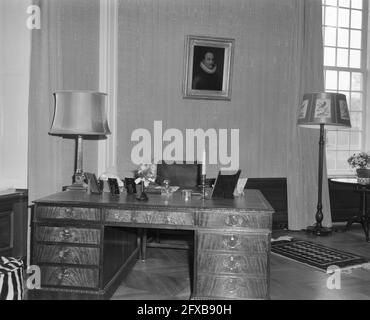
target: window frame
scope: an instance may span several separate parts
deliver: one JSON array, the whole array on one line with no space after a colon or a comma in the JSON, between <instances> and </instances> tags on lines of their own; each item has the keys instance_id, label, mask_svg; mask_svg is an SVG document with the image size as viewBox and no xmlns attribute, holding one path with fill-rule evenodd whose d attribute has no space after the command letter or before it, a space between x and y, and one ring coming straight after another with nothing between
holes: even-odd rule
<instances>
[{"instance_id":1,"label":"window frame","mask_svg":"<svg viewBox=\"0 0 370 320\"><path fill-rule=\"evenodd\" d=\"M370 32L368 31L369 9L369 4L367 0L362 0L362 28L357 30L362 30L361 47L361 64L360 68L347 67L327 66L323 65L324 78L325 80L326 71L329 70L337 71L339 76L340 71L361 73L363 77L362 88L362 117L361 142L360 147L362 151L370 150L370 138L366 139L370 133L370 103L368 95L370 92L369 72L370 58L368 51L368 45L370 42ZM355 171L348 166L348 169L330 169L327 162L327 173L329 177L355 176ZM325 26L324 22L325 12L325 7L331 7L330 5L326 5L326 0L322 0L322 21L323 43L323 51L326 47L341 48L337 42L335 46L325 46ZM351 9L351 7L340 7L338 1L338 5L332 7L339 8ZM351 129L339 129L330 131L351 131ZM342 92L337 86L336 90L328 90L326 91ZM349 45L348 49L350 50L350 32L351 28L349 26ZM337 23L336 30L338 30L338 14L337 17ZM333 151L326 146L326 151ZM338 42L338 31L336 37ZM341 151L336 148L336 152Z\"/></svg>"}]
</instances>

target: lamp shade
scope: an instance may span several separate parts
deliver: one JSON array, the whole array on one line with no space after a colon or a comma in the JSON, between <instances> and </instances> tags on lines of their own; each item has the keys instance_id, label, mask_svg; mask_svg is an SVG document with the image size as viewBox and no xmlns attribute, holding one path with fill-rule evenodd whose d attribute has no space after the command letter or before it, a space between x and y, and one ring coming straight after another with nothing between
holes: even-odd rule
<instances>
[{"instance_id":1,"label":"lamp shade","mask_svg":"<svg viewBox=\"0 0 370 320\"><path fill-rule=\"evenodd\" d=\"M339 126L344 127L351 127L350 116L345 94L322 92L324 93L314 93L304 94L301 105L299 106L297 124L298 126L309 127L318 127L322 124L324 124L326 128L337 127Z\"/></svg>"},{"instance_id":2,"label":"lamp shade","mask_svg":"<svg viewBox=\"0 0 370 320\"><path fill-rule=\"evenodd\" d=\"M105 135L110 134L109 126L107 121L106 108L107 95L104 93L88 91L76 91L59 91L54 93L55 103L55 108L53 122L49 134L60 135Z\"/></svg>"}]
</instances>

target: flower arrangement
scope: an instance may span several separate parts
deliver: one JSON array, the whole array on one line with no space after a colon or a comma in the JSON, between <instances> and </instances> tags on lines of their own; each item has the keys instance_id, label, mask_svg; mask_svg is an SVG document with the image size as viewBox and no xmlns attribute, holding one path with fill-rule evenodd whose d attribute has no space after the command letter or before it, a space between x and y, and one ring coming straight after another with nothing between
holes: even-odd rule
<instances>
[{"instance_id":1,"label":"flower arrangement","mask_svg":"<svg viewBox=\"0 0 370 320\"><path fill-rule=\"evenodd\" d=\"M139 168L135 171L135 183L138 184L142 182L143 182L145 187L147 187L151 182L155 182L156 178L156 176L157 168L155 164L141 164Z\"/></svg>"},{"instance_id":2,"label":"flower arrangement","mask_svg":"<svg viewBox=\"0 0 370 320\"><path fill-rule=\"evenodd\" d=\"M356 153L349 157L348 160L347 160L350 166L351 167L357 169L363 169L370 168L370 154L369 154L365 152L358 152L360 153Z\"/></svg>"}]
</instances>

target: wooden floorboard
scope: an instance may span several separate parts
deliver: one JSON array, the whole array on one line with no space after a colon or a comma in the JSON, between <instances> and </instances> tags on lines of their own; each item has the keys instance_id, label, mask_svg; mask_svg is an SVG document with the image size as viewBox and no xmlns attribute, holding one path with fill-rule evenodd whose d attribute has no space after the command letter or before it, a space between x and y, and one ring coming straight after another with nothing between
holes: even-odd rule
<instances>
[{"instance_id":1,"label":"wooden floorboard","mask_svg":"<svg viewBox=\"0 0 370 320\"><path fill-rule=\"evenodd\" d=\"M183 250L156 248L147 248L147 261L138 261L113 296L112 300L189 300L191 290L190 259L188 251ZM341 273L341 290L327 289L327 280L330 275L324 272L279 256L272 253L271 258L271 300L314 300L318 299L333 300L341 299L350 300L370 300L370 270L362 268ZM330 236L322 237L317 237L301 232L292 232L281 230L273 232L273 238L286 235L314 241L330 247L354 253L370 259L370 243L366 243L362 229L359 225L353 225L352 229L347 232L337 231ZM335 225L339 230L343 229L343 225Z\"/></svg>"}]
</instances>

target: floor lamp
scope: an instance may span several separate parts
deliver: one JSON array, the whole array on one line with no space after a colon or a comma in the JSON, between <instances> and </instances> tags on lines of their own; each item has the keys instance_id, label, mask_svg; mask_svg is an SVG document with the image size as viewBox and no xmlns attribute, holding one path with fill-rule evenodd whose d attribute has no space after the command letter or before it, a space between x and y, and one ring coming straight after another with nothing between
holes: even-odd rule
<instances>
[{"instance_id":1,"label":"floor lamp","mask_svg":"<svg viewBox=\"0 0 370 320\"><path fill-rule=\"evenodd\" d=\"M331 229L322 226L323 217L322 206L322 183L323 171L324 149L325 141L324 136L325 132L325 128L336 128L340 127L349 128L351 127L349 112L345 95L337 93L327 93L316 93L304 94L302 102L299 108L298 115L297 125L303 127L316 128L320 128L319 151L318 178L318 195L317 210L315 218L316 220L316 224L307 228L306 231L319 236L322 235L327 235L331 233Z\"/></svg>"},{"instance_id":2,"label":"floor lamp","mask_svg":"<svg viewBox=\"0 0 370 320\"><path fill-rule=\"evenodd\" d=\"M59 91L54 93L55 103L54 117L49 134L76 138L76 168L73 179L73 184L66 189L69 190L86 190L85 177L83 170L83 138L88 136L98 138L110 134L106 113L106 105L107 95L104 93L88 91L80 91L70 90L68 91Z\"/></svg>"}]
</instances>

